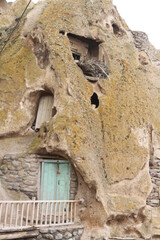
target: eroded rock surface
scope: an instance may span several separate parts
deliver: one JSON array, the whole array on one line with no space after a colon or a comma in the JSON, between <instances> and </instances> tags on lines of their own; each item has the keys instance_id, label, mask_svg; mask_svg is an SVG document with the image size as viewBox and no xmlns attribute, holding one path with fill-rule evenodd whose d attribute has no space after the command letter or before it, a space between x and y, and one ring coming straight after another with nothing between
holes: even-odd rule
<instances>
[{"instance_id":1,"label":"eroded rock surface","mask_svg":"<svg viewBox=\"0 0 160 240\"><path fill-rule=\"evenodd\" d=\"M40 2L36 6L31 5L0 56L0 136L1 160L7 154L19 155L42 154L58 154L71 161L79 177L79 185L77 197L84 198L84 205L80 210L79 216L81 222L87 224L82 239L108 239L108 237L131 237L144 239L150 237L151 212L152 208L146 205L146 201L153 187L149 170L149 161L153 159L156 140L156 159L159 159L159 138L153 139L153 131L159 136L160 132L160 110L159 97L160 53L151 46L145 34L132 32L128 28L126 24L121 18L110 0L79 1L65 0L49 0ZM73 56L68 33L73 34L87 44L91 40L98 42L99 46L98 58L105 63L109 72L108 78L102 78L95 81L88 81L76 62L80 56ZM15 20L20 14L28 2L17 0L4 14L0 15L0 48L5 43L8 34L15 25ZM53 106L54 112L52 119L42 125L39 132L35 132L33 127L40 97L43 93L48 93L54 96L54 102ZM21 189L10 188L2 181L3 191L10 196L16 195ZM95 92L99 102L94 109L91 97ZM156 206L159 205L159 193L156 186ZM87 56L96 58L95 52Z\"/></svg>"}]
</instances>

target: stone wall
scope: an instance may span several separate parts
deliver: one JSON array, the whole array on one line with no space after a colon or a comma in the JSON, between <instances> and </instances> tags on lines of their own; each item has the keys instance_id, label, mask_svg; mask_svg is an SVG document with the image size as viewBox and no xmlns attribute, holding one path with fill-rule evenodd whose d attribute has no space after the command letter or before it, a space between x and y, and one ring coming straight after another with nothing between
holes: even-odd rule
<instances>
[{"instance_id":1,"label":"stone wall","mask_svg":"<svg viewBox=\"0 0 160 240\"><path fill-rule=\"evenodd\" d=\"M84 228L83 226L73 225L75 226L56 227L45 228L37 229L30 229L22 231L14 232L12 232L12 236L11 238L11 233L6 233L8 232L2 233L0 233L0 239L13 239L18 240L16 239L27 240L45 240L49 239L56 240L68 240L66 239L73 240L80 240L84 230Z\"/></svg>"},{"instance_id":2,"label":"stone wall","mask_svg":"<svg viewBox=\"0 0 160 240\"><path fill-rule=\"evenodd\" d=\"M8 188L6 189L13 190L18 192L22 192L25 194L30 198L34 197L38 198L39 193L38 191L40 183L40 159L35 155L29 155L21 156L9 154L3 157L0 161L0 175L3 187ZM71 165L71 170L70 191L70 199L75 199L75 198L77 191L77 179L76 174L73 167Z\"/></svg>"},{"instance_id":3,"label":"stone wall","mask_svg":"<svg viewBox=\"0 0 160 240\"><path fill-rule=\"evenodd\" d=\"M71 176L70 181L70 199L73 200L75 199L77 193L78 183L77 177L74 169L72 165L71 166L71 167L70 178Z\"/></svg>"},{"instance_id":4,"label":"stone wall","mask_svg":"<svg viewBox=\"0 0 160 240\"><path fill-rule=\"evenodd\" d=\"M73 227L62 227L64 228L55 229L47 230L49 229L44 229L40 230L40 232L37 238L34 239L38 239L40 240L44 239L43 240L47 239L60 240L66 239L75 240L80 240L83 233L83 228L79 227L81 228Z\"/></svg>"},{"instance_id":5,"label":"stone wall","mask_svg":"<svg viewBox=\"0 0 160 240\"><path fill-rule=\"evenodd\" d=\"M25 193L29 198L36 197L37 197L38 185L38 181L39 163L35 155L27 156L8 155L10 154L4 156L1 160L0 169L0 176L2 181L3 187L4 185L7 189L12 190L19 191Z\"/></svg>"},{"instance_id":6,"label":"stone wall","mask_svg":"<svg viewBox=\"0 0 160 240\"><path fill-rule=\"evenodd\" d=\"M153 207L159 207L160 203L159 199L160 197L160 155L159 134L157 134L152 128L151 135L151 155L149 165L149 169L152 182L153 188L150 194L150 195L147 200L147 205L149 205Z\"/></svg>"},{"instance_id":7,"label":"stone wall","mask_svg":"<svg viewBox=\"0 0 160 240\"><path fill-rule=\"evenodd\" d=\"M151 192L149 197L147 199L147 205L149 205L153 207L158 207L159 205L159 198L160 182L160 159L153 159L155 160L150 160L150 173L153 186L153 188Z\"/></svg>"}]
</instances>

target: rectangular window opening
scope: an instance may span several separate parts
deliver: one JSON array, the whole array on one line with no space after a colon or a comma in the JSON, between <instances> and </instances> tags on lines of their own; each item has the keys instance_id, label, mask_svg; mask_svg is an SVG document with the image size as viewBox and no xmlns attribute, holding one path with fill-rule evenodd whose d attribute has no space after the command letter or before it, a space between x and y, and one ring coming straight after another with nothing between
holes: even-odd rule
<instances>
[{"instance_id":1,"label":"rectangular window opening","mask_svg":"<svg viewBox=\"0 0 160 240\"><path fill-rule=\"evenodd\" d=\"M109 70L105 63L101 57L100 50L100 41L89 38L84 37L69 33L67 35L69 39L73 58L77 64L81 69L83 73L89 81L94 82L95 82L101 78L108 78L109 72Z\"/></svg>"},{"instance_id":2,"label":"rectangular window opening","mask_svg":"<svg viewBox=\"0 0 160 240\"><path fill-rule=\"evenodd\" d=\"M40 98L38 107L36 119L35 124L35 130L38 131L43 123L47 121L51 121L50 120L52 117L53 111L53 107L54 99L53 95L42 95Z\"/></svg>"}]
</instances>

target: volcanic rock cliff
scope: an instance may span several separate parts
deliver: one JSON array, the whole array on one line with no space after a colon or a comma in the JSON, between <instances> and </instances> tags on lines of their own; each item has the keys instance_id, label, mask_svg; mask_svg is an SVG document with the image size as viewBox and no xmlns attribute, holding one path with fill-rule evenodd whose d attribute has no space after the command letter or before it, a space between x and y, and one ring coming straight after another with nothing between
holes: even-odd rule
<instances>
[{"instance_id":1,"label":"volcanic rock cliff","mask_svg":"<svg viewBox=\"0 0 160 240\"><path fill-rule=\"evenodd\" d=\"M30 5L14 32L13 30L19 17L27 4L27 0L17 0L0 17L0 48L2 49L12 30L13 34L0 55L0 156L2 160L6 154L28 155L33 154L57 154L63 156L73 164L77 173L79 186L77 198L84 198L84 203L79 212L80 221L86 226L83 239L95 239L90 236L106 239L117 237L129 237L146 239L150 237L151 217L152 211L153 225L153 234L158 237L160 233L158 222L159 202L159 187L160 183L158 166L160 156L159 152L160 144L160 108L159 99L160 53L149 42L147 36L143 33L130 31L125 22L119 15L111 0L49 0ZM87 77L77 63L79 55L73 52L71 43L77 40L77 45L89 44L90 50L89 60L95 59L103 73L101 76L93 74ZM33 128L39 100L44 93L48 93L54 97L53 115L51 119L43 124L37 133ZM2 199L6 195L12 199L19 199L25 192L11 188L7 188L3 179L1 185L1 190ZM5 165L1 159L2 171L5 180ZM92 52L93 48L98 50Z\"/></svg>"}]
</instances>

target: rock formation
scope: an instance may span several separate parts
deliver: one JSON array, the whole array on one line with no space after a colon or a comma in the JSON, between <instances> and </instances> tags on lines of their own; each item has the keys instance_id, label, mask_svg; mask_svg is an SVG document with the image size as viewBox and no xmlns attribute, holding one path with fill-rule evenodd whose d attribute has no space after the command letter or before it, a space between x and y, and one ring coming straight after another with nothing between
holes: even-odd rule
<instances>
[{"instance_id":1,"label":"rock formation","mask_svg":"<svg viewBox=\"0 0 160 240\"><path fill-rule=\"evenodd\" d=\"M60 155L67 159L73 164L78 177L78 187L76 199L83 197L84 201L79 210L80 222L86 225L82 239L113 239L117 237L124 239L149 239L151 232L151 220L153 224L153 235L160 237L159 211L160 161L160 107L159 100L160 52L150 44L146 35L140 32L132 32L121 18L111 0L85 0L80 1L70 0L45 0L29 7L0 55L0 154L1 198L20 199L29 198L37 194L38 175L37 162L33 160L37 155ZM22 12L27 4L27 0L17 0L0 17L0 48L2 49ZM108 70L108 77L101 78L94 81L89 81L77 63L78 58L92 59L103 62ZM52 118L42 124L38 132L34 131L39 99L44 94L52 95L54 99ZM32 167L35 176L30 176L30 181L26 180L25 170L29 174Z\"/></svg>"},{"instance_id":2,"label":"rock formation","mask_svg":"<svg viewBox=\"0 0 160 240\"><path fill-rule=\"evenodd\" d=\"M6 0L1 0L0 3L0 14L7 8L7 4Z\"/></svg>"}]
</instances>

